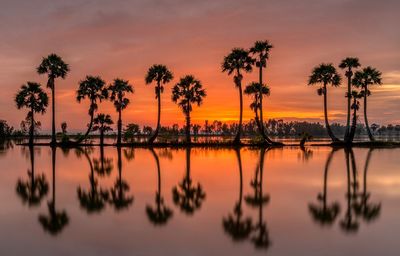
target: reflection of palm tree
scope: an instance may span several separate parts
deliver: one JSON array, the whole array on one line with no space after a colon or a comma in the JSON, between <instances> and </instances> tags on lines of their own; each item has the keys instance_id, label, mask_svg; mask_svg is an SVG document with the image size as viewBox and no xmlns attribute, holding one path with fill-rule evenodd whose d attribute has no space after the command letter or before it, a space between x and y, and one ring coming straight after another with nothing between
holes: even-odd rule
<instances>
[{"instance_id":1,"label":"reflection of palm tree","mask_svg":"<svg viewBox=\"0 0 400 256\"><path fill-rule=\"evenodd\" d=\"M104 209L106 203L108 198L108 192L102 189L98 186L98 182L94 175L94 168L91 160L86 150L84 150L84 154L89 164L90 168L89 180L91 189L86 191L79 186L77 190L78 198L80 202L81 207L89 213L99 212Z\"/></svg>"},{"instance_id":2,"label":"reflection of palm tree","mask_svg":"<svg viewBox=\"0 0 400 256\"><path fill-rule=\"evenodd\" d=\"M262 192L262 178L261 163L263 166L264 162L265 149L261 149L259 162L258 163L255 172L255 176L253 180L251 180L250 184L254 191L254 194L245 196L245 200L247 204L253 207L257 207L261 204L263 205L269 202L270 199L268 194L263 195Z\"/></svg>"},{"instance_id":3,"label":"reflection of palm tree","mask_svg":"<svg viewBox=\"0 0 400 256\"><path fill-rule=\"evenodd\" d=\"M49 186L44 174L42 174L35 176L34 169L35 168L34 163L34 149L32 145L29 148L31 164L31 170L28 170L29 181L24 181L20 178L17 183L16 190L17 194L19 195L23 202L28 204L28 206L36 206L40 204L45 195L47 195Z\"/></svg>"},{"instance_id":4,"label":"reflection of palm tree","mask_svg":"<svg viewBox=\"0 0 400 256\"><path fill-rule=\"evenodd\" d=\"M347 233L350 233L357 232L359 227L359 224L355 218L354 218L352 209L351 204L352 206L352 200L354 196L351 191L351 185L350 164L350 155L351 157L354 177L356 177L355 174L355 168L356 168L354 159L354 155L351 148L345 148L346 163L347 175L347 210L344 218L340 223L341 228ZM353 186L353 190L357 185L356 180L354 180Z\"/></svg>"},{"instance_id":5,"label":"reflection of palm tree","mask_svg":"<svg viewBox=\"0 0 400 256\"><path fill-rule=\"evenodd\" d=\"M162 225L166 224L169 219L171 218L173 213L172 210L165 206L164 199L161 194L161 174L159 158L158 157L154 150L152 148L150 149L153 155L156 162L158 175L158 189L156 193L155 198L156 207L154 208L153 208L149 205L146 206L146 212L149 219L154 225Z\"/></svg>"},{"instance_id":6,"label":"reflection of palm tree","mask_svg":"<svg viewBox=\"0 0 400 256\"><path fill-rule=\"evenodd\" d=\"M323 192L318 194L317 198L318 202L318 205L311 203L309 205L309 210L314 220L322 226L329 225L333 224L340 211L340 206L338 202L334 202L331 204L327 204L327 191L328 173L331 162L333 156L336 151L337 150L333 149L328 156L325 166L324 175L324 181Z\"/></svg>"},{"instance_id":7,"label":"reflection of palm tree","mask_svg":"<svg viewBox=\"0 0 400 256\"><path fill-rule=\"evenodd\" d=\"M354 210L357 215L362 217L365 221L370 222L374 220L378 217L379 217L381 209L381 203L371 203L369 202L370 194L367 190L367 173L373 149L369 149L364 169L363 186L363 191L360 195L360 202L355 202L353 205Z\"/></svg>"},{"instance_id":8,"label":"reflection of palm tree","mask_svg":"<svg viewBox=\"0 0 400 256\"><path fill-rule=\"evenodd\" d=\"M242 219L243 214L242 207L243 178L242 175L242 163L241 161L240 148L235 149L239 168L240 185L239 188L239 199L234 208L233 214L229 214L227 218L223 218L223 225L225 232L229 234L235 242L236 241L247 239L250 234L252 230L252 221L249 217Z\"/></svg>"},{"instance_id":9,"label":"reflection of palm tree","mask_svg":"<svg viewBox=\"0 0 400 256\"><path fill-rule=\"evenodd\" d=\"M65 210L57 211L56 208L56 184L55 175L56 153L56 148L52 148L52 180L53 184L52 191L52 200L48 202L48 207L49 215L45 215L41 214L39 216L39 220L44 230L48 232L52 235L56 235L60 233L63 229L69 222L69 218Z\"/></svg>"},{"instance_id":10,"label":"reflection of palm tree","mask_svg":"<svg viewBox=\"0 0 400 256\"><path fill-rule=\"evenodd\" d=\"M104 147L102 146L100 146L100 158L98 159L93 159L94 166L94 170L101 176L110 175L114 167L113 164L112 158L106 158L104 152Z\"/></svg>"},{"instance_id":11,"label":"reflection of palm tree","mask_svg":"<svg viewBox=\"0 0 400 256\"><path fill-rule=\"evenodd\" d=\"M173 200L176 205L180 207L183 212L190 215L194 213L198 209L201 207L202 203L206 196L200 183L197 183L197 185L194 185L190 176L190 160L191 148L187 146L186 151L186 175L178 186L175 186L172 191L173 193Z\"/></svg>"},{"instance_id":12,"label":"reflection of palm tree","mask_svg":"<svg viewBox=\"0 0 400 256\"><path fill-rule=\"evenodd\" d=\"M118 211L124 209L126 209L132 204L133 200L133 196L130 196L126 195L126 191L128 193L130 188L128 183L122 179L122 164L121 147L117 147L118 159L118 164L117 162L118 168L118 172L119 174L117 179L114 185L115 186L110 189L111 198L110 199L110 204L114 206L114 208Z\"/></svg>"}]
</instances>

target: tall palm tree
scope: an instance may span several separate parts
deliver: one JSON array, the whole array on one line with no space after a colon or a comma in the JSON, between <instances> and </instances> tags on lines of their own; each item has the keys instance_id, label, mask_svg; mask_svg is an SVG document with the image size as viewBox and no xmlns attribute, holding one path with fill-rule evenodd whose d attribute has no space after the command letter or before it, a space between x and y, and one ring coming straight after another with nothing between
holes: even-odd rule
<instances>
[{"instance_id":1,"label":"tall palm tree","mask_svg":"<svg viewBox=\"0 0 400 256\"><path fill-rule=\"evenodd\" d=\"M192 104L197 104L199 107L202 103L205 96L206 98L206 91L202 88L203 86L201 82L191 75L188 75L181 78L179 82L173 87L172 92L172 101L178 104L178 105L182 110L186 118L186 143L191 143L190 132L190 126L191 128L190 119L190 113L192 110Z\"/></svg>"},{"instance_id":2,"label":"tall palm tree","mask_svg":"<svg viewBox=\"0 0 400 256\"><path fill-rule=\"evenodd\" d=\"M369 66L365 68L364 67L361 71L357 71L354 76L353 81L352 81L354 85L362 89L364 98L364 119L366 127L370 141L375 141L374 137L371 132L368 122L367 113L367 97L371 95L371 93L369 89L369 86L374 85L381 85L382 83L382 73L376 69Z\"/></svg>"},{"instance_id":3,"label":"tall palm tree","mask_svg":"<svg viewBox=\"0 0 400 256\"><path fill-rule=\"evenodd\" d=\"M115 210L118 211L125 209L127 209L133 202L133 196L127 195L126 192L129 192L130 188L129 184L122 178L122 160L121 147L117 147L117 156L118 176L113 187L110 189L110 193L111 197L110 200L110 204L114 206Z\"/></svg>"},{"instance_id":4,"label":"tall palm tree","mask_svg":"<svg viewBox=\"0 0 400 256\"><path fill-rule=\"evenodd\" d=\"M330 226L333 224L340 212L340 206L338 202L333 202L332 204L328 204L327 200L328 194L327 186L328 180L328 174L332 159L337 149L333 149L329 154L325 164L324 173L323 192L318 194L317 199L319 204L309 203L309 210L314 220L322 226Z\"/></svg>"},{"instance_id":5,"label":"tall palm tree","mask_svg":"<svg viewBox=\"0 0 400 256\"><path fill-rule=\"evenodd\" d=\"M29 207L34 206L39 206L43 198L47 195L49 186L44 174L35 175L34 152L34 147L29 145L29 149L31 166L30 171L28 168L28 173L29 181L23 181L22 179L18 179L16 189L17 194L21 197L23 203L27 203Z\"/></svg>"},{"instance_id":6,"label":"tall palm tree","mask_svg":"<svg viewBox=\"0 0 400 256\"><path fill-rule=\"evenodd\" d=\"M339 65L339 68L343 69L347 69L345 75L347 77L348 81L347 91L346 95L347 99L347 118L345 135L344 140L347 141L350 133L350 125L351 113L350 115L351 109L351 99L350 95L352 94L352 84L353 68L357 68L361 66L358 58L350 57L346 57L348 58L343 59Z\"/></svg>"},{"instance_id":7,"label":"tall palm tree","mask_svg":"<svg viewBox=\"0 0 400 256\"><path fill-rule=\"evenodd\" d=\"M112 128L109 126L113 124L113 122L110 115L101 113L100 113L93 119L93 123L96 125L93 127L93 131L97 131L98 130L100 134L100 146L103 147L104 145L104 134L109 131L112 131Z\"/></svg>"},{"instance_id":8,"label":"tall palm tree","mask_svg":"<svg viewBox=\"0 0 400 256\"><path fill-rule=\"evenodd\" d=\"M324 99L324 115L326 128L329 135L333 142L338 142L339 140L333 133L330 126L328 119L327 100L327 87L329 84L335 87L339 86L341 82L341 78L332 64L325 64L323 63L313 69L311 76L309 78L308 85L321 84L323 85L317 90L318 95L323 95Z\"/></svg>"},{"instance_id":9,"label":"tall palm tree","mask_svg":"<svg viewBox=\"0 0 400 256\"><path fill-rule=\"evenodd\" d=\"M222 72L227 72L229 75L234 74L234 82L239 91L240 107L240 113L238 130L233 143L239 144L243 128L242 120L243 118L243 108L242 83L243 77L242 72L252 72L252 64L254 63L254 59L252 59L247 51L241 48L234 48L231 53L224 57L223 62L221 66Z\"/></svg>"},{"instance_id":10,"label":"tall palm tree","mask_svg":"<svg viewBox=\"0 0 400 256\"><path fill-rule=\"evenodd\" d=\"M117 126L118 134L117 141L117 145L121 145L122 133L122 110L126 108L130 102L128 98L125 97L127 93L132 93L134 92L133 87L129 82L129 81L116 78L114 81L111 85L109 85L108 89L110 92L110 99L113 103L118 113L118 119Z\"/></svg>"},{"instance_id":11,"label":"tall palm tree","mask_svg":"<svg viewBox=\"0 0 400 256\"><path fill-rule=\"evenodd\" d=\"M40 84L33 82L27 82L26 84L22 85L20 89L15 97L15 101L18 109L25 108L29 109L28 118L30 118L30 130L29 145L33 145L34 139L35 124L34 113L41 113L41 114L45 113L46 109L48 105L48 97L46 93L42 89Z\"/></svg>"},{"instance_id":12,"label":"tall palm tree","mask_svg":"<svg viewBox=\"0 0 400 256\"><path fill-rule=\"evenodd\" d=\"M155 81L156 85L155 90L156 98L158 101L158 106L157 125L156 129L153 134L150 138L148 142L153 143L157 137L159 132L160 127L161 107L161 94L163 93L165 84L170 82L173 78L173 73L164 65L157 64L150 67L146 75L145 80L146 84L150 84Z\"/></svg>"},{"instance_id":13,"label":"tall palm tree","mask_svg":"<svg viewBox=\"0 0 400 256\"><path fill-rule=\"evenodd\" d=\"M267 68L267 61L269 58L270 51L273 47L271 43L267 40L263 41L256 41L252 47L250 48L249 53L252 54L255 61L256 66L259 70L259 84L264 84L263 81L263 68ZM260 124L259 128L261 128L261 132L263 137L267 142L272 143L274 142L269 138L267 134L266 129L264 126L263 111L263 91L261 87L259 87L259 102L260 120Z\"/></svg>"},{"instance_id":14,"label":"tall palm tree","mask_svg":"<svg viewBox=\"0 0 400 256\"><path fill-rule=\"evenodd\" d=\"M65 79L66 75L70 70L69 65L64 62L61 57L55 54L51 54L45 58L43 58L41 64L37 68L37 72L40 74L47 74L48 78L47 87L51 89L52 97L52 134L51 145L56 145L56 139L55 116L55 79L60 78Z\"/></svg>"},{"instance_id":15,"label":"tall palm tree","mask_svg":"<svg viewBox=\"0 0 400 256\"><path fill-rule=\"evenodd\" d=\"M186 151L186 174L182 181L176 186L172 189L173 199L174 203L181 209L181 211L191 216L196 210L200 209L202 204L205 199L206 195L200 183L194 184L191 177L190 170L191 163L190 158L191 152L191 148L187 146Z\"/></svg>"},{"instance_id":16,"label":"tall palm tree","mask_svg":"<svg viewBox=\"0 0 400 256\"><path fill-rule=\"evenodd\" d=\"M250 217L242 218L243 216L242 202L243 196L242 197L243 191L243 185L242 164L241 157L239 148L236 148L235 151L239 169L239 197L238 201L235 205L233 212L233 214L229 214L227 218L223 218L223 225L225 232L231 236L234 241L240 241L248 238L250 234L253 229L252 221Z\"/></svg>"},{"instance_id":17,"label":"tall palm tree","mask_svg":"<svg viewBox=\"0 0 400 256\"><path fill-rule=\"evenodd\" d=\"M358 120L357 111L359 110L360 106L359 98L363 98L363 92L359 92L355 90L352 90L350 97L351 99L352 97L353 101L351 105L351 109L353 110L353 115L351 128L346 140L346 143L350 144L353 142L356 130L357 124L357 118Z\"/></svg>"},{"instance_id":18,"label":"tall palm tree","mask_svg":"<svg viewBox=\"0 0 400 256\"><path fill-rule=\"evenodd\" d=\"M98 102L108 98L108 92L105 86L105 81L98 76L86 76L86 78L79 82L79 87L76 93L76 98L79 103L83 100L87 98L90 102L89 110L90 122L88 125L88 128L86 132L77 142L78 143L82 142L88 136L92 129L94 117L94 115L98 108Z\"/></svg>"},{"instance_id":19,"label":"tall palm tree","mask_svg":"<svg viewBox=\"0 0 400 256\"><path fill-rule=\"evenodd\" d=\"M260 95L270 96L270 90L269 86L265 84L261 84L257 82L251 82L250 84L245 87L244 93L253 97L253 101L250 106L250 108L254 111L255 115L255 120L257 125L259 129L260 134L267 143L271 143L272 142L264 131L264 126L261 117L261 109L262 109L261 105L262 103ZM259 114L260 111L260 116Z\"/></svg>"},{"instance_id":20,"label":"tall palm tree","mask_svg":"<svg viewBox=\"0 0 400 256\"><path fill-rule=\"evenodd\" d=\"M153 148L150 148L150 149L155 160L156 161L158 178L158 187L156 192L155 199L156 207L153 208L152 206L148 205L146 207L146 212L149 219L154 225L165 225L172 216L173 214L172 210L165 205L165 202L161 192L161 172L159 158Z\"/></svg>"},{"instance_id":21,"label":"tall palm tree","mask_svg":"<svg viewBox=\"0 0 400 256\"><path fill-rule=\"evenodd\" d=\"M52 184L53 182L52 189L52 199L48 203L48 207L49 215L45 215L41 214L39 216L39 220L44 230L48 232L52 235L56 235L60 233L69 222L69 218L65 210L59 211L56 208L56 180L55 176L56 156L56 148L52 148Z\"/></svg>"}]
</instances>

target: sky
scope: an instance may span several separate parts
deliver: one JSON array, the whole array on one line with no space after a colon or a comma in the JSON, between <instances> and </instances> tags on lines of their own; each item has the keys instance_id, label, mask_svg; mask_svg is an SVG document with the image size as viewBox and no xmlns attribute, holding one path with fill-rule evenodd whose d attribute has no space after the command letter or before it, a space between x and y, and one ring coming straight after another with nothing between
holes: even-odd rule
<instances>
[{"instance_id":1,"label":"sky","mask_svg":"<svg viewBox=\"0 0 400 256\"><path fill-rule=\"evenodd\" d=\"M27 81L36 81L46 86L46 77L36 74L36 68L44 57L51 53L59 54L70 66L71 70L65 80L56 80L56 116L57 130L63 121L68 123L69 130L84 130L88 122L88 102L77 103L75 93L79 82L87 75L99 75L109 83L116 78L128 79L135 89L135 93L130 96L131 104L123 113L123 122L155 126L157 115L157 107L153 85L146 85L143 78L151 65L158 63L168 65L176 78L167 86L162 97L162 112L161 123L165 125L176 123L183 125L184 119L182 112L171 100L171 88L183 75L192 74L202 82L208 94L202 106L193 108L192 122L202 124L206 120L220 120L235 123L239 118L239 95L231 77L220 71L223 58L234 47L250 48L256 40L268 40L274 45L263 77L271 89L271 94L264 102L265 117L292 120L323 121L323 102L316 92L317 87L307 86L307 80L313 67L323 62L338 65L341 59L350 56L357 56L363 66L372 66L383 72L383 86L371 88L368 110L370 123L400 123L400 14L400 1L396 0L245 0L147 0L115 1L97 0L71 0L67 1L49 0L21 1L17 0L0 0L0 118L17 127L26 114L26 110L16 110L14 97L19 87ZM339 88L328 88L328 101L330 121L344 123L346 112L345 83ZM100 105L99 112L111 114L115 121L117 116L111 103L105 102ZM51 123L51 108L40 118L43 130L49 130ZM254 118L249 106L250 98L245 96L244 121ZM244 85L257 80L257 71L244 76Z\"/></svg>"}]
</instances>

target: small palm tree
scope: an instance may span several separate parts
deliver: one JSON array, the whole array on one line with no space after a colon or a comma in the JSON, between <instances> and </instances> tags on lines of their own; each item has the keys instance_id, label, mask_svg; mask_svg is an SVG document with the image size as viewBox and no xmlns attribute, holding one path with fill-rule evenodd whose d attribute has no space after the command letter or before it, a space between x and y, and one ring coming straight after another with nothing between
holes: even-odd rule
<instances>
[{"instance_id":1,"label":"small palm tree","mask_svg":"<svg viewBox=\"0 0 400 256\"><path fill-rule=\"evenodd\" d=\"M158 65L157 64L150 67L145 78L146 85L147 84L151 84L152 82L156 82L155 92L158 103L158 104L157 127L153 134L150 138L148 142L153 143L157 137L159 132L160 127L161 107L161 94L163 93L165 84L170 82L173 78L173 73L164 65Z\"/></svg>"},{"instance_id":2,"label":"small palm tree","mask_svg":"<svg viewBox=\"0 0 400 256\"><path fill-rule=\"evenodd\" d=\"M243 100L242 83L243 77L242 72L252 72L252 65L254 61L249 55L247 51L241 48L234 48L231 53L224 57L223 63L221 64L222 72L227 72L229 75L234 74L234 82L239 91L240 107L240 113L238 130L233 143L239 144L243 128L242 120L243 118Z\"/></svg>"},{"instance_id":3,"label":"small palm tree","mask_svg":"<svg viewBox=\"0 0 400 256\"><path fill-rule=\"evenodd\" d=\"M367 97L371 95L371 93L369 89L369 86L374 85L381 85L382 83L382 73L376 69L369 66L359 71L357 71L354 76L353 81L352 81L354 85L362 89L363 93L364 101L364 119L366 127L370 141L375 141L374 137L371 132L368 122L367 113Z\"/></svg>"},{"instance_id":4,"label":"small palm tree","mask_svg":"<svg viewBox=\"0 0 400 256\"><path fill-rule=\"evenodd\" d=\"M353 68L357 68L361 66L358 58L350 57L346 57L348 58L343 59L339 65L339 68L343 69L347 69L345 75L347 77L348 81L347 94L346 92L347 102L347 118L345 136L345 141L347 141L350 133L350 125L351 113L350 115L351 109L351 97L348 96L352 94L352 84Z\"/></svg>"},{"instance_id":5,"label":"small palm tree","mask_svg":"<svg viewBox=\"0 0 400 256\"><path fill-rule=\"evenodd\" d=\"M90 122L88 126L86 133L76 142L79 143L85 139L86 139L92 129L94 117L94 115L98 108L98 102L100 102L108 97L108 92L105 87L105 81L98 76L87 76L85 79L79 82L79 87L76 93L77 94L76 98L79 103L83 100L87 98L90 102L89 110Z\"/></svg>"},{"instance_id":6,"label":"small palm tree","mask_svg":"<svg viewBox=\"0 0 400 256\"><path fill-rule=\"evenodd\" d=\"M353 99L353 101L351 105L351 109L353 110L353 116L351 128L346 140L346 143L350 144L353 142L356 130L357 124L357 120L358 118L357 113L358 109L359 111L360 105L359 99L363 98L363 92L359 92L353 89L349 97Z\"/></svg>"},{"instance_id":7,"label":"small palm tree","mask_svg":"<svg viewBox=\"0 0 400 256\"><path fill-rule=\"evenodd\" d=\"M118 134L117 141L117 145L121 145L122 135L122 110L126 108L130 102L128 98L125 97L127 93L132 93L134 92L133 87L129 82L130 81L119 79L115 79L113 83L109 85L108 89L110 92L110 99L113 103L118 114L117 130Z\"/></svg>"},{"instance_id":8,"label":"small palm tree","mask_svg":"<svg viewBox=\"0 0 400 256\"><path fill-rule=\"evenodd\" d=\"M46 109L48 105L48 97L46 93L42 89L40 84L33 82L28 82L24 85L22 85L19 91L15 97L15 101L18 109L25 108L29 109L28 118L30 118L30 132L29 145L33 145L34 139L35 124L34 113L45 113Z\"/></svg>"},{"instance_id":9,"label":"small palm tree","mask_svg":"<svg viewBox=\"0 0 400 256\"><path fill-rule=\"evenodd\" d=\"M190 113L192 110L192 104L197 104L199 107L202 103L205 96L206 98L206 91L202 87L202 83L193 76L191 74L181 78L179 82L173 87L172 92L172 101L178 104L178 105L182 110L186 118L186 143L191 143L190 132Z\"/></svg>"},{"instance_id":10,"label":"small palm tree","mask_svg":"<svg viewBox=\"0 0 400 256\"><path fill-rule=\"evenodd\" d=\"M311 76L309 78L308 85L321 84L323 85L317 90L318 95L324 95L324 115L326 128L329 135L333 142L338 142L339 140L333 133L330 127L328 119L327 100L327 87L329 84L335 87L339 86L341 82L341 78L332 64L325 64L323 63L313 69Z\"/></svg>"},{"instance_id":11,"label":"small palm tree","mask_svg":"<svg viewBox=\"0 0 400 256\"><path fill-rule=\"evenodd\" d=\"M45 58L43 58L41 64L37 68L37 72L40 74L47 74L48 78L47 87L51 89L52 95L52 135L51 144L54 145L56 144L56 139L55 116L55 79L60 78L65 79L66 75L70 70L69 65L64 62L61 57L55 54L51 54Z\"/></svg>"},{"instance_id":12,"label":"small palm tree","mask_svg":"<svg viewBox=\"0 0 400 256\"><path fill-rule=\"evenodd\" d=\"M109 126L113 124L113 122L110 115L101 113L94 118L93 123L95 124L93 128L93 131L97 131L98 130L100 134L100 146L103 146L104 144L104 134L107 132L112 131L112 128Z\"/></svg>"},{"instance_id":13,"label":"small palm tree","mask_svg":"<svg viewBox=\"0 0 400 256\"><path fill-rule=\"evenodd\" d=\"M262 107L261 105L262 103L260 95L270 96L270 90L269 86L265 84L261 84L257 82L253 82L246 86L244 92L246 95L250 95L253 97L253 101L250 106L250 108L254 111L255 115L255 120L259 129L260 134L264 139L267 143L273 142L268 138L268 137L264 131L263 124L263 122L261 118L261 111ZM260 116L259 114L260 111Z\"/></svg>"}]
</instances>

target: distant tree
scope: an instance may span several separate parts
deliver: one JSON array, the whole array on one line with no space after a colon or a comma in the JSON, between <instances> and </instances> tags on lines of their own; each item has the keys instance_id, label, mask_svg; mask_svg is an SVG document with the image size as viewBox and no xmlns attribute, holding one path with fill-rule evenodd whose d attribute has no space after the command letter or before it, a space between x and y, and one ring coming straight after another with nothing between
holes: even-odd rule
<instances>
[{"instance_id":1,"label":"distant tree","mask_svg":"<svg viewBox=\"0 0 400 256\"><path fill-rule=\"evenodd\" d=\"M127 124L125 129L124 132L124 139L127 140L132 140L135 135L139 135L141 133L140 128L138 124L130 123L131 124Z\"/></svg>"}]
</instances>

